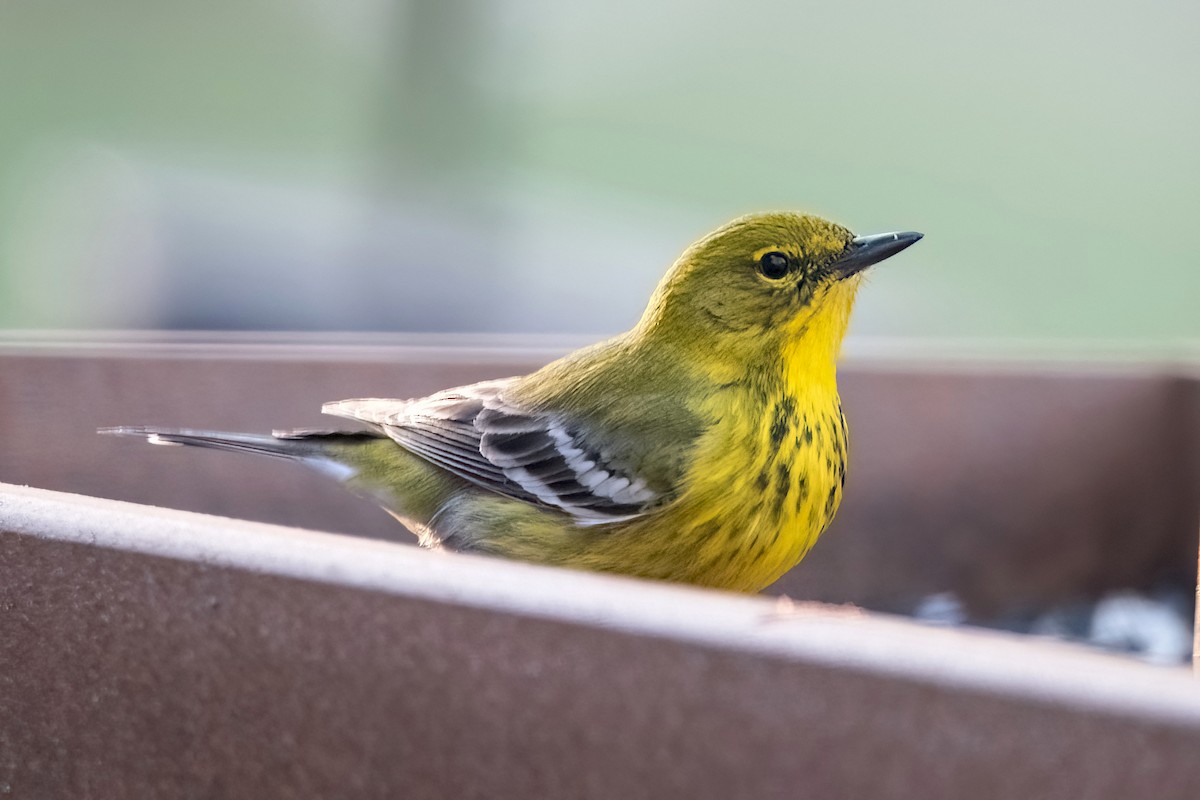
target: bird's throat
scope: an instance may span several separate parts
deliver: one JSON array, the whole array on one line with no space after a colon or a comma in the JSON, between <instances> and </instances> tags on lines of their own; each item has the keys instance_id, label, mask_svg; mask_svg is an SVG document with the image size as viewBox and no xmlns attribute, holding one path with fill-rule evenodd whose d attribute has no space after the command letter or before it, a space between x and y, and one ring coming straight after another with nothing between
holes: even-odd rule
<instances>
[{"instance_id":1,"label":"bird's throat","mask_svg":"<svg viewBox=\"0 0 1200 800\"><path fill-rule=\"evenodd\" d=\"M782 360L785 383L794 394L801 394L816 389L825 389L836 392L836 364L847 329L859 281L853 279L834 286L810 314L797 319L783 345Z\"/></svg>"}]
</instances>

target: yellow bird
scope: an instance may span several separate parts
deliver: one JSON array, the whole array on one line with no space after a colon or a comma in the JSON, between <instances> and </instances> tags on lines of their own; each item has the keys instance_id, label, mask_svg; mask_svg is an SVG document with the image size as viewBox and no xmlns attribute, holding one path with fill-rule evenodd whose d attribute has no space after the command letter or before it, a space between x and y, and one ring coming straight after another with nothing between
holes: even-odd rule
<instances>
[{"instance_id":1,"label":"yellow bird","mask_svg":"<svg viewBox=\"0 0 1200 800\"><path fill-rule=\"evenodd\" d=\"M357 399L328 403L323 412L366 424L365 432L297 432L256 435L138 427L105 429L104 433L145 436L151 441L252 452L297 460L336 478L353 491L375 500L416 533L422 546L494 554L534 562L747 591L764 589L801 560L831 521L840 503L846 473L847 429L836 385L836 362L864 269L909 247L923 236L915 231L856 237L847 229L817 217L787 212L749 215L724 226L689 247L663 278L638 325L622 335L568 355L529 375L451 389L420 399Z\"/></svg>"}]
</instances>

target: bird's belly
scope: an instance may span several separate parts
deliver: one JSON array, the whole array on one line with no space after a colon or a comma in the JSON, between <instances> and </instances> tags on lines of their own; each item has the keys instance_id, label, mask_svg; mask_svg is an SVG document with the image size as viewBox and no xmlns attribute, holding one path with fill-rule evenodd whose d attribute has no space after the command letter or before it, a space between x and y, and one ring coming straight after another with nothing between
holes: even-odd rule
<instances>
[{"instance_id":1,"label":"bird's belly","mask_svg":"<svg viewBox=\"0 0 1200 800\"><path fill-rule=\"evenodd\" d=\"M530 562L688 583L738 591L758 591L775 581L802 558L827 523L824 511L809 503L778 504L756 492L745 494L735 488L714 501L691 494L659 510L630 521L598 526L577 526L562 512L513 503L491 493L471 492L439 517L436 536L452 549L490 552Z\"/></svg>"},{"instance_id":2,"label":"bird's belly","mask_svg":"<svg viewBox=\"0 0 1200 800\"><path fill-rule=\"evenodd\" d=\"M715 505L716 513L697 524L680 524L681 544L693 549L689 574L684 580L704 585L743 591L758 591L776 581L804 557L833 517L840 499L840 483L822 473L799 476L791 482L790 491L785 492L773 481L766 492L753 485L749 491L731 490L720 503Z\"/></svg>"}]
</instances>

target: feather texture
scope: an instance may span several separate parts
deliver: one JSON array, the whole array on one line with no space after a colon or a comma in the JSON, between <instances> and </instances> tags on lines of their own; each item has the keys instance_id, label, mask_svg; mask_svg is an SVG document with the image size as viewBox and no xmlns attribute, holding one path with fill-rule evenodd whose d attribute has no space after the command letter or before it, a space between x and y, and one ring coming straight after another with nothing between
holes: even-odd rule
<instances>
[{"instance_id":1,"label":"feather texture","mask_svg":"<svg viewBox=\"0 0 1200 800\"><path fill-rule=\"evenodd\" d=\"M411 452L472 483L511 498L560 509L584 525L629 520L646 512L661 498L629 468L606 459L587 443L562 415L533 411L508 400L503 393L513 379L504 379L447 390L418 400L370 399L345 400L324 405L322 412L370 424Z\"/></svg>"}]
</instances>

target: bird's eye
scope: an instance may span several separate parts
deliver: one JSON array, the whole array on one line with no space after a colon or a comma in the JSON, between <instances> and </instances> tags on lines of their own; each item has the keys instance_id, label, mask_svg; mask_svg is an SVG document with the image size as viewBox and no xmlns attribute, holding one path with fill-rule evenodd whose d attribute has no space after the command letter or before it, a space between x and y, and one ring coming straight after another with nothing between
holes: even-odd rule
<instances>
[{"instance_id":1,"label":"bird's eye","mask_svg":"<svg viewBox=\"0 0 1200 800\"><path fill-rule=\"evenodd\" d=\"M759 261L759 271L765 277L772 280L777 280L786 276L790 270L790 261L787 255L781 252L775 251L764 254Z\"/></svg>"}]
</instances>

